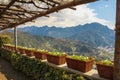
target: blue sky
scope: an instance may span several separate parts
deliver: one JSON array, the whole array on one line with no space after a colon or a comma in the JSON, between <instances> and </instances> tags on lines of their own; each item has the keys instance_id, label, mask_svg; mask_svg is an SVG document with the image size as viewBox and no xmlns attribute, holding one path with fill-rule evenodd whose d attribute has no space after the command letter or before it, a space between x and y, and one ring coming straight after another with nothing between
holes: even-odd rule
<instances>
[{"instance_id":1,"label":"blue sky","mask_svg":"<svg viewBox=\"0 0 120 80\"><path fill-rule=\"evenodd\" d=\"M116 3L115 1L117 0L101 0L91 3L77 6L76 8L77 10L66 9L62 10L57 13L53 13L48 16L50 16L49 18L45 17L40 18L36 19L34 23L26 23L26 25L21 25L22 27L27 26L38 26L38 27L42 26L47 25L51 27L51 26L62 27L69 27L79 25L83 25L89 23L96 22L100 23L104 25L107 25L109 28L114 29L115 21L116 7Z\"/></svg>"},{"instance_id":2,"label":"blue sky","mask_svg":"<svg viewBox=\"0 0 120 80\"><path fill-rule=\"evenodd\" d=\"M100 18L107 20L114 24L115 24L115 19L116 15L115 17L116 13L116 0L101 0L93 3L91 3L89 4L91 5L87 6L96 10L93 12L97 13L97 17Z\"/></svg>"}]
</instances>

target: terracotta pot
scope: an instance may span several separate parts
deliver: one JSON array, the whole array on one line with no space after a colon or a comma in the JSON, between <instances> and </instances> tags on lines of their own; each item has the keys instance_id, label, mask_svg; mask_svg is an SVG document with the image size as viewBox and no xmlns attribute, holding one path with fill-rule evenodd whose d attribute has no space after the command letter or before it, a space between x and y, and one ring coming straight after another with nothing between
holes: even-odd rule
<instances>
[{"instance_id":1,"label":"terracotta pot","mask_svg":"<svg viewBox=\"0 0 120 80\"><path fill-rule=\"evenodd\" d=\"M62 56L58 56L47 54L47 58L48 62L58 65L65 64L66 60L65 61L66 55Z\"/></svg>"},{"instance_id":2,"label":"terracotta pot","mask_svg":"<svg viewBox=\"0 0 120 80\"><path fill-rule=\"evenodd\" d=\"M18 47L18 52L22 53L20 54L25 54L25 50L27 49L19 48Z\"/></svg>"},{"instance_id":3,"label":"terracotta pot","mask_svg":"<svg viewBox=\"0 0 120 80\"><path fill-rule=\"evenodd\" d=\"M43 60L47 59L46 54L48 53L44 53L36 51L34 52L35 58Z\"/></svg>"},{"instance_id":4,"label":"terracotta pot","mask_svg":"<svg viewBox=\"0 0 120 80\"><path fill-rule=\"evenodd\" d=\"M9 50L10 52L11 49L10 45L9 47L8 45L7 50Z\"/></svg>"},{"instance_id":5,"label":"terracotta pot","mask_svg":"<svg viewBox=\"0 0 120 80\"><path fill-rule=\"evenodd\" d=\"M8 46L6 46L7 51L8 50Z\"/></svg>"},{"instance_id":6,"label":"terracotta pot","mask_svg":"<svg viewBox=\"0 0 120 80\"><path fill-rule=\"evenodd\" d=\"M5 49L6 46L5 45L1 45L3 46L1 47Z\"/></svg>"},{"instance_id":7,"label":"terracotta pot","mask_svg":"<svg viewBox=\"0 0 120 80\"><path fill-rule=\"evenodd\" d=\"M8 49L8 46L5 45L5 49Z\"/></svg>"},{"instance_id":8,"label":"terracotta pot","mask_svg":"<svg viewBox=\"0 0 120 80\"><path fill-rule=\"evenodd\" d=\"M7 49L7 46L5 45L2 46L3 49Z\"/></svg>"},{"instance_id":9,"label":"terracotta pot","mask_svg":"<svg viewBox=\"0 0 120 80\"><path fill-rule=\"evenodd\" d=\"M105 78L112 80L113 80L113 66L109 66L101 64L100 63L99 61L96 65L97 65L97 68L99 76Z\"/></svg>"},{"instance_id":10,"label":"terracotta pot","mask_svg":"<svg viewBox=\"0 0 120 80\"><path fill-rule=\"evenodd\" d=\"M34 51L32 50L27 50L26 48L25 52L27 56L34 56Z\"/></svg>"},{"instance_id":11,"label":"terracotta pot","mask_svg":"<svg viewBox=\"0 0 120 80\"><path fill-rule=\"evenodd\" d=\"M20 48L17 47L17 52L20 52Z\"/></svg>"},{"instance_id":12,"label":"terracotta pot","mask_svg":"<svg viewBox=\"0 0 120 80\"><path fill-rule=\"evenodd\" d=\"M11 50L11 47L9 46L7 46L7 50Z\"/></svg>"},{"instance_id":13,"label":"terracotta pot","mask_svg":"<svg viewBox=\"0 0 120 80\"><path fill-rule=\"evenodd\" d=\"M10 51L15 51L15 47L13 46L11 46Z\"/></svg>"},{"instance_id":14,"label":"terracotta pot","mask_svg":"<svg viewBox=\"0 0 120 80\"><path fill-rule=\"evenodd\" d=\"M77 60L69 58L66 58L67 65L68 67L82 72L86 72L90 71L93 67L94 61L94 59L90 59L92 60L86 62L84 61Z\"/></svg>"}]
</instances>

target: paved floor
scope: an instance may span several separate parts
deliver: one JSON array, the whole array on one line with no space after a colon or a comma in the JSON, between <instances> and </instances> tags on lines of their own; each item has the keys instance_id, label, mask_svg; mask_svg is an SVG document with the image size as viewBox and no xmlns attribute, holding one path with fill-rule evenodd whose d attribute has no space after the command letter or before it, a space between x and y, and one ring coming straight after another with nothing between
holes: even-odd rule
<instances>
[{"instance_id":1,"label":"paved floor","mask_svg":"<svg viewBox=\"0 0 120 80\"><path fill-rule=\"evenodd\" d=\"M31 80L31 79L22 73L21 72L17 72L17 71L13 69L12 65L7 61L0 57L0 80Z\"/></svg>"}]
</instances>

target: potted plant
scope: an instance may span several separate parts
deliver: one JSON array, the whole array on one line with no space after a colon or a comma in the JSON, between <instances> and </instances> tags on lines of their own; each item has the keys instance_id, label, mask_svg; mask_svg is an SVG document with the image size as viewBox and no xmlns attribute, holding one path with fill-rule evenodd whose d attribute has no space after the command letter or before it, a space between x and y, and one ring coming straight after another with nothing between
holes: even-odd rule
<instances>
[{"instance_id":1,"label":"potted plant","mask_svg":"<svg viewBox=\"0 0 120 80\"><path fill-rule=\"evenodd\" d=\"M57 65L65 64L66 60L65 61L66 55L64 52L50 52L47 54L47 58L48 62L50 62Z\"/></svg>"},{"instance_id":2,"label":"potted plant","mask_svg":"<svg viewBox=\"0 0 120 80\"><path fill-rule=\"evenodd\" d=\"M7 50L11 50L11 48L10 44L7 44Z\"/></svg>"},{"instance_id":3,"label":"potted plant","mask_svg":"<svg viewBox=\"0 0 120 80\"><path fill-rule=\"evenodd\" d=\"M26 54L25 50L28 48L24 47L18 46L17 48L18 52L20 52L22 54Z\"/></svg>"},{"instance_id":4,"label":"potted plant","mask_svg":"<svg viewBox=\"0 0 120 80\"><path fill-rule=\"evenodd\" d=\"M90 58L88 57L75 55L70 55L72 56L68 56L66 59L67 65L68 67L82 72L86 72L90 71L93 67L94 62L94 58Z\"/></svg>"},{"instance_id":5,"label":"potted plant","mask_svg":"<svg viewBox=\"0 0 120 80\"><path fill-rule=\"evenodd\" d=\"M3 43L2 48L6 49L6 45L4 44Z\"/></svg>"},{"instance_id":6,"label":"potted plant","mask_svg":"<svg viewBox=\"0 0 120 80\"><path fill-rule=\"evenodd\" d=\"M43 60L47 59L46 54L49 52L47 50L43 49L39 49L34 52L35 58Z\"/></svg>"},{"instance_id":7,"label":"potted plant","mask_svg":"<svg viewBox=\"0 0 120 80\"><path fill-rule=\"evenodd\" d=\"M3 44L2 48L7 49L7 45L5 44Z\"/></svg>"},{"instance_id":8,"label":"potted plant","mask_svg":"<svg viewBox=\"0 0 120 80\"><path fill-rule=\"evenodd\" d=\"M17 52L21 53L21 51L22 47L21 46L17 46Z\"/></svg>"},{"instance_id":9,"label":"potted plant","mask_svg":"<svg viewBox=\"0 0 120 80\"><path fill-rule=\"evenodd\" d=\"M8 45L6 44L4 44L4 49L8 50Z\"/></svg>"},{"instance_id":10,"label":"potted plant","mask_svg":"<svg viewBox=\"0 0 120 80\"><path fill-rule=\"evenodd\" d=\"M107 60L102 60L104 61L100 61L96 63L99 76L105 78L112 80L113 80L113 70L114 62Z\"/></svg>"},{"instance_id":11,"label":"potted plant","mask_svg":"<svg viewBox=\"0 0 120 80\"><path fill-rule=\"evenodd\" d=\"M28 48L24 50L26 51L25 52L27 56L34 56L35 49L33 48Z\"/></svg>"},{"instance_id":12,"label":"potted plant","mask_svg":"<svg viewBox=\"0 0 120 80\"><path fill-rule=\"evenodd\" d=\"M12 45L10 45L10 51L15 51L15 47Z\"/></svg>"},{"instance_id":13,"label":"potted plant","mask_svg":"<svg viewBox=\"0 0 120 80\"><path fill-rule=\"evenodd\" d=\"M11 51L15 50L14 49L13 50L14 46L10 44L7 44L7 50Z\"/></svg>"}]
</instances>

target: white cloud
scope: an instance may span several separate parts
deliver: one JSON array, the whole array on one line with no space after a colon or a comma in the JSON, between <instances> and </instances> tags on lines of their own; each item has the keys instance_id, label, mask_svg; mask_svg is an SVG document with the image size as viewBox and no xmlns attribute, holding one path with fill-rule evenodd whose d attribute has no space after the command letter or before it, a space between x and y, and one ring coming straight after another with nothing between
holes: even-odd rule
<instances>
[{"instance_id":1,"label":"white cloud","mask_svg":"<svg viewBox=\"0 0 120 80\"><path fill-rule=\"evenodd\" d=\"M110 5L105 5L105 8L108 8L109 6Z\"/></svg>"},{"instance_id":2,"label":"white cloud","mask_svg":"<svg viewBox=\"0 0 120 80\"><path fill-rule=\"evenodd\" d=\"M61 11L60 11L57 13L53 13L49 15L51 17L43 17L39 18L34 22L36 23L26 23L26 25L20 25L23 26L31 26L33 25L38 26L42 26L46 25L51 26L66 27L72 27L70 26L80 25L80 24L82 25L87 23L98 22L104 25L106 25L110 27L111 28L113 28L112 24L110 24L110 22L106 20L98 18L97 19L97 15L94 11L94 9L89 8L88 5L81 5L76 7L77 10L65 9Z\"/></svg>"}]
</instances>

